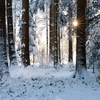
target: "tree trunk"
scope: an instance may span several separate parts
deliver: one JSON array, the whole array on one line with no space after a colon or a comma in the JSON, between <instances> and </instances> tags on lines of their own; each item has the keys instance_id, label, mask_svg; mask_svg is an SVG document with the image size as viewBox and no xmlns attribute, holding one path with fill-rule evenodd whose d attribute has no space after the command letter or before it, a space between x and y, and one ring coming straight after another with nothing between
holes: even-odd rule
<instances>
[{"instance_id":1,"label":"tree trunk","mask_svg":"<svg viewBox=\"0 0 100 100\"><path fill-rule=\"evenodd\" d=\"M58 60L58 35L57 34L58 26L57 22L58 18L58 0L54 0L54 67L57 68Z\"/></svg>"},{"instance_id":2,"label":"tree trunk","mask_svg":"<svg viewBox=\"0 0 100 100\"><path fill-rule=\"evenodd\" d=\"M29 0L22 0L22 61L24 66L28 66L30 64L29 53Z\"/></svg>"},{"instance_id":3,"label":"tree trunk","mask_svg":"<svg viewBox=\"0 0 100 100\"><path fill-rule=\"evenodd\" d=\"M85 77L83 75L82 77L83 71L83 69L87 68L86 67L86 59L85 44L86 43L85 36L85 12L86 0L77 0L77 18L78 22L77 33L77 37L76 52L76 72L78 72L79 76L83 78Z\"/></svg>"},{"instance_id":4,"label":"tree trunk","mask_svg":"<svg viewBox=\"0 0 100 100\"><path fill-rule=\"evenodd\" d=\"M53 61L54 63L54 67L57 68L58 60L58 54L59 56L58 51L58 40L59 42L58 37L58 27L57 23L58 17L58 0L53 0L51 1L50 10L50 57Z\"/></svg>"},{"instance_id":5,"label":"tree trunk","mask_svg":"<svg viewBox=\"0 0 100 100\"><path fill-rule=\"evenodd\" d=\"M50 54L49 52L50 58L50 60L54 60L54 0L51 0L50 11L50 35L49 38L50 36L49 40L50 38L49 42L50 40L49 44L50 42L49 46Z\"/></svg>"},{"instance_id":6,"label":"tree trunk","mask_svg":"<svg viewBox=\"0 0 100 100\"><path fill-rule=\"evenodd\" d=\"M6 43L6 33L5 20L5 0L0 0L0 81L1 79L6 72L8 72L8 65L7 56Z\"/></svg>"},{"instance_id":7,"label":"tree trunk","mask_svg":"<svg viewBox=\"0 0 100 100\"><path fill-rule=\"evenodd\" d=\"M69 34L68 32L69 38L69 62L73 60L72 49L72 24L71 26L72 18L72 10L70 5L70 3L68 7L70 8L68 8L69 12L68 10L69 16Z\"/></svg>"},{"instance_id":8,"label":"tree trunk","mask_svg":"<svg viewBox=\"0 0 100 100\"><path fill-rule=\"evenodd\" d=\"M7 0L7 17L8 31L8 38L9 52L10 64L14 64L16 61L15 48L15 43L13 33L13 24L12 11L12 0Z\"/></svg>"},{"instance_id":9,"label":"tree trunk","mask_svg":"<svg viewBox=\"0 0 100 100\"><path fill-rule=\"evenodd\" d=\"M48 49L49 45L48 43L49 43L48 39L49 41L48 34L48 7L47 4L45 8L46 10L46 56L47 54L46 58L48 63L48 55L49 55L48 51L49 47Z\"/></svg>"},{"instance_id":10,"label":"tree trunk","mask_svg":"<svg viewBox=\"0 0 100 100\"><path fill-rule=\"evenodd\" d=\"M58 59L59 63L61 63L61 59L60 48L60 26L58 24L57 29L57 36L58 48Z\"/></svg>"},{"instance_id":11,"label":"tree trunk","mask_svg":"<svg viewBox=\"0 0 100 100\"><path fill-rule=\"evenodd\" d=\"M60 31L61 33L60 28L61 28L59 24L58 23L57 21L57 37L58 47L58 62L61 63L61 59L60 46ZM59 16L60 12L59 8L60 10L59 4L57 4L57 20L58 22L59 20ZM56 2L59 3L59 0Z\"/></svg>"}]
</instances>

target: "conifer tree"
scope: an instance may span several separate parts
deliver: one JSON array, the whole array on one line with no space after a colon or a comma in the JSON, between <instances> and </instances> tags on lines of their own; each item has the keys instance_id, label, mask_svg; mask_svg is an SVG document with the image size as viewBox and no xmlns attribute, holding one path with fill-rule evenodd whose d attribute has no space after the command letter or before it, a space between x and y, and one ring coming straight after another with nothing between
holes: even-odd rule
<instances>
[{"instance_id":1,"label":"conifer tree","mask_svg":"<svg viewBox=\"0 0 100 100\"><path fill-rule=\"evenodd\" d=\"M69 4L68 9L69 21L69 34L68 32L69 38L69 62L73 60L73 58L72 55L73 57L72 52L72 23L71 25L72 21L72 9L70 3Z\"/></svg>"},{"instance_id":2,"label":"conifer tree","mask_svg":"<svg viewBox=\"0 0 100 100\"><path fill-rule=\"evenodd\" d=\"M58 51L58 34L57 36L58 32L58 27L57 23L58 17L58 0L53 0L51 1L50 10L50 56L54 63L54 67L56 68L58 63L58 54L59 56Z\"/></svg>"},{"instance_id":3,"label":"conifer tree","mask_svg":"<svg viewBox=\"0 0 100 100\"><path fill-rule=\"evenodd\" d=\"M49 50L50 54L49 52L50 56L50 59L53 60L54 60L54 56L53 58L54 54L54 0L51 0L50 9L50 31L49 38L50 36L49 40L50 38L49 42L50 40L49 44L49 48L50 52Z\"/></svg>"},{"instance_id":4,"label":"conifer tree","mask_svg":"<svg viewBox=\"0 0 100 100\"><path fill-rule=\"evenodd\" d=\"M16 61L15 48L15 44L13 30L13 24L12 11L12 0L7 0L7 19L8 29L7 27L8 31L8 40L9 50L8 48L9 52L10 64L14 64Z\"/></svg>"},{"instance_id":5,"label":"conifer tree","mask_svg":"<svg viewBox=\"0 0 100 100\"><path fill-rule=\"evenodd\" d=\"M23 65L27 67L30 63L29 50L29 0L22 0L22 61Z\"/></svg>"},{"instance_id":6,"label":"conifer tree","mask_svg":"<svg viewBox=\"0 0 100 100\"><path fill-rule=\"evenodd\" d=\"M5 20L5 0L0 0L0 81L6 72L8 73L8 65L7 56L6 43L6 33ZM8 75L8 74L7 73L7 75Z\"/></svg>"},{"instance_id":7,"label":"conifer tree","mask_svg":"<svg viewBox=\"0 0 100 100\"><path fill-rule=\"evenodd\" d=\"M84 78L84 76L82 76L83 72L83 69L86 68L86 58L85 45L86 41L85 36L85 12L86 0L77 0L77 18L78 22L77 31L77 37L76 52L76 74L78 71L79 76L82 78Z\"/></svg>"},{"instance_id":8,"label":"conifer tree","mask_svg":"<svg viewBox=\"0 0 100 100\"><path fill-rule=\"evenodd\" d=\"M95 71L94 69L100 69L100 61L99 63L100 59L100 55L99 53L100 47L99 43L100 45L100 38L99 40L100 34L99 30L100 24L100 19L99 21L100 17L100 11L99 13L100 9L100 4L99 0L93 0L95 1L91 2L91 4L89 3L88 7L87 5L86 14L86 31L87 39L86 46L87 56L86 54L87 58L87 64L88 68L92 67L93 68L93 72Z\"/></svg>"},{"instance_id":9,"label":"conifer tree","mask_svg":"<svg viewBox=\"0 0 100 100\"><path fill-rule=\"evenodd\" d=\"M58 26L57 22L58 18L58 0L54 0L54 66L56 69L58 62L58 35L57 34Z\"/></svg>"}]
</instances>

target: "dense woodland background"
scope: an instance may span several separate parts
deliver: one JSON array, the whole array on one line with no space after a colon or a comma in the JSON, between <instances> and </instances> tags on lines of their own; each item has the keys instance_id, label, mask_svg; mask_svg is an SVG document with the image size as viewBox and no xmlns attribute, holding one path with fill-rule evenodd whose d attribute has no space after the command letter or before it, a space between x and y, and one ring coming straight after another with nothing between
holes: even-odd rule
<instances>
[{"instance_id":1,"label":"dense woodland background","mask_svg":"<svg viewBox=\"0 0 100 100\"><path fill-rule=\"evenodd\" d=\"M75 73L72 77L76 77L77 72L81 78L84 79L84 76L82 76L82 70L86 70L92 68L93 68L93 72L97 69L100 73L100 38L99 40L100 32L100 0L93 0L95 1L87 0L0 0L0 61L1 67L0 65L0 70L1 80L4 74L5 75L9 76L9 67L12 65L22 65L27 68L29 64L34 66L34 64L39 63L39 67L47 66L50 62L54 68L57 69L65 64L69 62L73 63L72 67L75 67ZM78 25L72 25L75 20L78 22Z\"/></svg>"}]
</instances>

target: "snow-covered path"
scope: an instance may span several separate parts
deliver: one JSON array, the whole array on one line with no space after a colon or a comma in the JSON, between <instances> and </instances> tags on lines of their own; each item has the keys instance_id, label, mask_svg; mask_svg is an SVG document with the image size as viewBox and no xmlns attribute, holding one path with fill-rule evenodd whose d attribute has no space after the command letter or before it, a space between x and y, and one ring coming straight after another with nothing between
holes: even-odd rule
<instances>
[{"instance_id":1,"label":"snow-covered path","mask_svg":"<svg viewBox=\"0 0 100 100\"><path fill-rule=\"evenodd\" d=\"M11 78L9 78L9 80L3 84L0 85L0 100L100 100L100 86L96 81L95 77L91 77L87 76L87 78L83 80L84 79L78 79L76 78L74 79L70 77L72 74L72 72L67 70L69 68L62 68L62 71L61 69L56 71L55 69L51 68L36 68L29 66L31 67L25 68L27 69L22 68L10 69L11 73Z\"/></svg>"}]
</instances>

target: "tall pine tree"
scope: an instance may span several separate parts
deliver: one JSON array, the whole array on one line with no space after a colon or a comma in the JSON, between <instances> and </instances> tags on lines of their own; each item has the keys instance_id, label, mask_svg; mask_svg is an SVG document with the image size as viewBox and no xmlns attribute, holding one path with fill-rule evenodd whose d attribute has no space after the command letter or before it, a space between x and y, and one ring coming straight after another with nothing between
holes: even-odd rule
<instances>
[{"instance_id":1,"label":"tall pine tree","mask_svg":"<svg viewBox=\"0 0 100 100\"><path fill-rule=\"evenodd\" d=\"M22 0L22 62L25 67L27 67L30 63L29 50L29 0Z\"/></svg>"},{"instance_id":2,"label":"tall pine tree","mask_svg":"<svg viewBox=\"0 0 100 100\"><path fill-rule=\"evenodd\" d=\"M50 34L49 38L50 36L49 40L50 38L49 42L50 40L49 44L49 48L50 52L49 50L50 54L49 52L50 56L50 60L54 60L54 0L51 0L50 9L50 32L49 36Z\"/></svg>"},{"instance_id":3,"label":"tall pine tree","mask_svg":"<svg viewBox=\"0 0 100 100\"><path fill-rule=\"evenodd\" d=\"M72 19L72 10L70 2L68 7L68 11L69 19L68 17L69 21L69 34L68 32L69 38L69 62L73 60L72 49L72 26L71 28L72 24L71 25L72 21L71 23Z\"/></svg>"},{"instance_id":4,"label":"tall pine tree","mask_svg":"<svg viewBox=\"0 0 100 100\"><path fill-rule=\"evenodd\" d=\"M2 78L2 76L3 78L6 72L8 73L6 75L10 74L8 72L8 65L7 56L6 43L6 29L5 25L6 27L5 22L5 0L0 0L0 81Z\"/></svg>"},{"instance_id":5,"label":"tall pine tree","mask_svg":"<svg viewBox=\"0 0 100 100\"><path fill-rule=\"evenodd\" d=\"M7 27L8 31L8 38L9 52L10 64L14 64L16 61L15 48L15 44L13 32L13 24L12 11L12 0L7 0L7 19L8 29Z\"/></svg>"},{"instance_id":6,"label":"tall pine tree","mask_svg":"<svg viewBox=\"0 0 100 100\"><path fill-rule=\"evenodd\" d=\"M58 60L58 34L57 36L58 31L57 33L58 27L57 21L58 19L58 1L60 0L54 0L54 67L57 68Z\"/></svg>"},{"instance_id":7,"label":"tall pine tree","mask_svg":"<svg viewBox=\"0 0 100 100\"><path fill-rule=\"evenodd\" d=\"M86 0L77 0L77 18L78 22L77 31L77 37L76 52L76 74L78 71L78 75L79 73L80 78L84 78L85 77L81 75L83 75L83 71L85 67L86 69L86 58L85 45L86 41L85 36L85 14Z\"/></svg>"}]
</instances>

